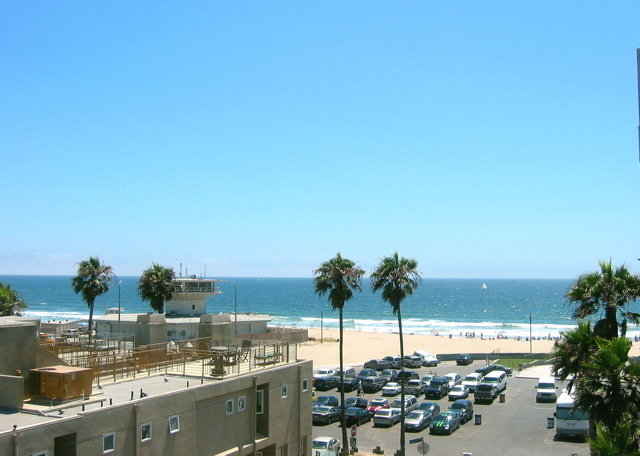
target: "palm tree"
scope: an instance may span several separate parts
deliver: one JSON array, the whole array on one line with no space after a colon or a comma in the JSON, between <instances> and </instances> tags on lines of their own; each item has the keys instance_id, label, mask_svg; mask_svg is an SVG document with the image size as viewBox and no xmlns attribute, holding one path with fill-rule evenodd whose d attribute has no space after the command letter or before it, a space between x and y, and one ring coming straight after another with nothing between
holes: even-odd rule
<instances>
[{"instance_id":1,"label":"palm tree","mask_svg":"<svg viewBox=\"0 0 640 456\"><path fill-rule=\"evenodd\" d=\"M584 365L590 358L597 348L596 343L596 339L590 321L579 321L577 327L563 333L561 340L557 341L553 348L552 355L554 359L552 366L552 371L554 375L563 381L570 379L568 390L571 391L574 382L574 378L579 378L584 370Z\"/></svg>"},{"instance_id":2,"label":"palm tree","mask_svg":"<svg viewBox=\"0 0 640 456\"><path fill-rule=\"evenodd\" d=\"M339 251L335 257L322 263L319 268L314 271L314 281L315 291L320 297L328 292L328 299L331 304L333 310L339 309L339 349L341 412L342 439L345 444L343 446L343 454L348 455L347 435L347 431L345 423L344 371L343 352L344 341L343 334L343 309L346 302L353 298L353 290L361 291L360 285L364 270L355 265L353 261L342 257Z\"/></svg>"},{"instance_id":3,"label":"palm tree","mask_svg":"<svg viewBox=\"0 0 640 456\"><path fill-rule=\"evenodd\" d=\"M17 291L11 288L11 285L7 283L0 283L0 316L8 316L19 315L21 310L27 307Z\"/></svg>"},{"instance_id":4,"label":"palm tree","mask_svg":"<svg viewBox=\"0 0 640 456\"><path fill-rule=\"evenodd\" d=\"M151 307L158 313L163 313L165 303L171 299L175 290L175 285L173 281L175 278L175 273L173 269L162 266L154 262L151 267L144 270L140 278L137 289L139 295L143 301L149 301Z\"/></svg>"},{"instance_id":5,"label":"palm tree","mask_svg":"<svg viewBox=\"0 0 640 456\"><path fill-rule=\"evenodd\" d=\"M71 284L75 293L81 295L83 300L87 303L90 313L88 327L90 340L92 335L92 325L95 299L109 290L109 283L113 274L111 266L102 264L97 257L90 257L89 259L79 263L76 275L71 280Z\"/></svg>"},{"instance_id":6,"label":"palm tree","mask_svg":"<svg viewBox=\"0 0 640 456\"><path fill-rule=\"evenodd\" d=\"M398 320L400 347L400 357L404 360L404 349L401 314L401 303L417 289L421 281L421 276L417 270L418 262L414 259L408 259L403 257L399 257L396 251L392 256L383 258L376 269L371 273L371 286L374 293L382 289L382 299L392 305L393 313L397 316ZM405 431L404 427L405 415L405 398L404 387L401 390L401 418L400 437L401 455L405 455ZM401 375L404 382L404 361L401 365Z\"/></svg>"},{"instance_id":7,"label":"palm tree","mask_svg":"<svg viewBox=\"0 0 640 456\"><path fill-rule=\"evenodd\" d=\"M590 448L592 456L618 456L622 455L629 456L640 456L640 453L634 445L634 438L632 428L629 423L619 423L615 428L611 430L600 424L596 424L596 433L595 437L589 439Z\"/></svg>"},{"instance_id":8,"label":"palm tree","mask_svg":"<svg viewBox=\"0 0 640 456\"><path fill-rule=\"evenodd\" d=\"M570 288L567 294L567 301L578 304L572 315L576 319L581 320L600 311L604 311L604 317L594 325L594 332L599 336L610 339L618 336L618 327L617 314L620 313L623 319L622 328L625 332L627 319L636 324L640 324L640 314L627 309L626 305L640 297L640 276L631 274L625 266L613 267L611 262L599 261L600 271L593 272L581 275Z\"/></svg>"}]
</instances>

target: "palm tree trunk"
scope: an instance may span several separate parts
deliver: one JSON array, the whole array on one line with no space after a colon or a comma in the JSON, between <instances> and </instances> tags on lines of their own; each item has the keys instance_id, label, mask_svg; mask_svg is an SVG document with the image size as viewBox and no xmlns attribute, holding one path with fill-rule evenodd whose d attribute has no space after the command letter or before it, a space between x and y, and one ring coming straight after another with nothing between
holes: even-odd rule
<instances>
[{"instance_id":1,"label":"palm tree trunk","mask_svg":"<svg viewBox=\"0 0 640 456\"><path fill-rule=\"evenodd\" d=\"M89 304L89 312L90 310L89 317L88 327L89 333L89 343L91 343L92 339L92 326L93 320L94 304L95 300L92 300Z\"/></svg>"},{"instance_id":2,"label":"palm tree trunk","mask_svg":"<svg viewBox=\"0 0 640 456\"><path fill-rule=\"evenodd\" d=\"M347 433L345 415L345 403L344 380L344 372L343 349L344 344L343 341L343 307L339 307L339 350L340 380L341 416L340 421L342 429L342 439L343 443L342 452L343 456L347 456L349 453L349 446L347 438Z\"/></svg>"},{"instance_id":3,"label":"palm tree trunk","mask_svg":"<svg viewBox=\"0 0 640 456\"><path fill-rule=\"evenodd\" d=\"M404 375L404 346L401 314L400 307L398 304L397 310L399 334L400 347L401 367L401 377L403 381L401 391L401 398L400 439L400 456L405 456L405 430L404 426L405 420L405 389L406 379Z\"/></svg>"}]
</instances>

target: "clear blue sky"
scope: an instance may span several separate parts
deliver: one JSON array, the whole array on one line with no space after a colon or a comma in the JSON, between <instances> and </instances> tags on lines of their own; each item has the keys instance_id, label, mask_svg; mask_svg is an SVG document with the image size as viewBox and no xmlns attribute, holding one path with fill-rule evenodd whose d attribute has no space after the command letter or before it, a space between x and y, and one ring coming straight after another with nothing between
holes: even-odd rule
<instances>
[{"instance_id":1,"label":"clear blue sky","mask_svg":"<svg viewBox=\"0 0 640 456\"><path fill-rule=\"evenodd\" d=\"M78 262L96 255L119 275L138 275L153 262L207 276L311 277L313 269L339 251L369 271L383 257L395 252L418 260L423 277L524 278L571 278L598 268L598 259L610 260L640 273L640 168L638 158L638 106L636 48L640 47L640 1L610 2L459 1L247 2L99 2L5 1L0 6L0 147L1 153L0 274L74 274Z\"/></svg>"}]
</instances>

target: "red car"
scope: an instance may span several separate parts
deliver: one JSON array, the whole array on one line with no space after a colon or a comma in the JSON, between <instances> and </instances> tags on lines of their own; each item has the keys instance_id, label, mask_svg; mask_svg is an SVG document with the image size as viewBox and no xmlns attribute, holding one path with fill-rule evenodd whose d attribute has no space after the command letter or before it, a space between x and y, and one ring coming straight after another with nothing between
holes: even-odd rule
<instances>
[{"instance_id":1,"label":"red car","mask_svg":"<svg viewBox=\"0 0 640 456\"><path fill-rule=\"evenodd\" d=\"M388 400L384 398L376 398L378 399L373 399L369 404L366 410L368 410L373 416L377 410L382 409L390 408L390 404Z\"/></svg>"}]
</instances>

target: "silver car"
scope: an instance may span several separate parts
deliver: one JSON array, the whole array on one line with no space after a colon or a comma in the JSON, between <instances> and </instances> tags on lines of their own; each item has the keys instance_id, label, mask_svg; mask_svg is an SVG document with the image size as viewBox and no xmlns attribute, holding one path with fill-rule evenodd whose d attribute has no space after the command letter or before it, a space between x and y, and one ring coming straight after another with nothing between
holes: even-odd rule
<instances>
[{"instance_id":1,"label":"silver car","mask_svg":"<svg viewBox=\"0 0 640 456\"><path fill-rule=\"evenodd\" d=\"M415 410L409 413L405 418L405 430L408 431L418 432L424 430L431 422L433 418L432 414L429 411Z\"/></svg>"},{"instance_id":2,"label":"silver car","mask_svg":"<svg viewBox=\"0 0 640 456\"><path fill-rule=\"evenodd\" d=\"M390 427L399 422L401 418L401 414L399 409L379 409L375 414L373 418L373 426L383 426Z\"/></svg>"}]
</instances>

